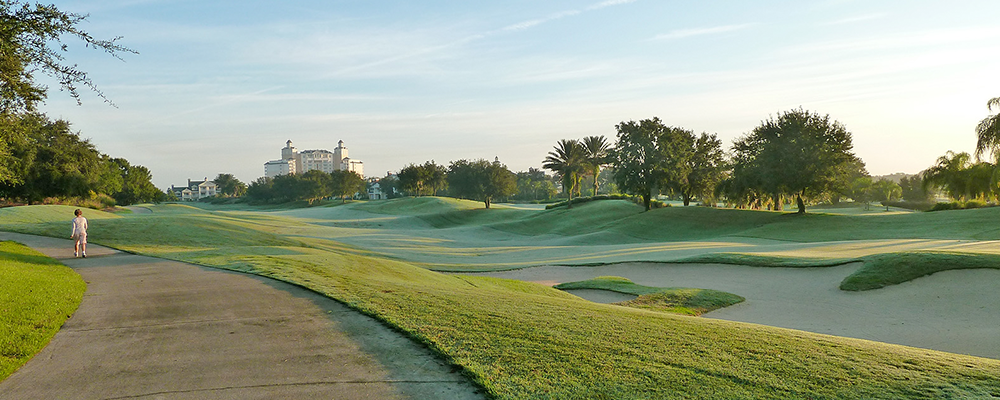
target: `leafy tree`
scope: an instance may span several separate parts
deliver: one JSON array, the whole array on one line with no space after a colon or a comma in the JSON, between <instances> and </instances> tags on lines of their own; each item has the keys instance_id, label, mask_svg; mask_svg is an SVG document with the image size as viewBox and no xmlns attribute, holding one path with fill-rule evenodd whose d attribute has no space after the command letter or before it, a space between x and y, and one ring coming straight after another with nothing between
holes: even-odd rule
<instances>
[{"instance_id":1,"label":"leafy tree","mask_svg":"<svg viewBox=\"0 0 1000 400\"><path fill-rule=\"evenodd\" d=\"M889 207L888 203L897 200L901 197L902 191L901 187L896 183L889 180L878 180L872 186L872 191L875 195L875 199L881 202L885 205L887 211L889 211Z\"/></svg>"},{"instance_id":2,"label":"leafy tree","mask_svg":"<svg viewBox=\"0 0 1000 400\"><path fill-rule=\"evenodd\" d=\"M567 195L569 201L567 207L572 208L572 197L579 184L583 174L588 169L586 150L582 144L576 140L569 140L563 139L558 142L553 151L549 152L543 163L543 168L551 170L561 177L564 191Z\"/></svg>"},{"instance_id":3,"label":"leafy tree","mask_svg":"<svg viewBox=\"0 0 1000 400\"><path fill-rule=\"evenodd\" d=\"M276 203L282 203L294 201L306 198L305 187L301 184L302 176L294 174L274 176L271 188L269 202Z\"/></svg>"},{"instance_id":4,"label":"leafy tree","mask_svg":"<svg viewBox=\"0 0 1000 400\"><path fill-rule=\"evenodd\" d=\"M116 202L121 205L127 205L150 202L157 202L166 198L165 194L154 186L151 181L152 175L146 167L139 165L130 165L127 160L120 158L111 160L117 165L122 178L122 189L113 195Z\"/></svg>"},{"instance_id":5,"label":"leafy tree","mask_svg":"<svg viewBox=\"0 0 1000 400\"><path fill-rule=\"evenodd\" d=\"M916 175L912 176L901 178L900 184L901 190L901 196L904 201L911 202L925 202L930 201L931 197L930 193L926 191L922 183L923 179L920 175Z\"/></svg>"},{"instance_id":6,"label":"leafy tree","mask_svg":"<svg viewBox=\"0 0 1000 400\"><path fill-rule=\"evenodd\" d=\"M950 198L963 200L969 197L971 193L968 176L966 172L971 166L971 156L964 152L956 153L949 151L943 156L938 158L936 164L923 172L923 188L936 187L942 188Z\"/></svg>"},{"instance_id":7,"label":"leafy tree","mask_svg":"<svg viewBox=\"0 0 1000 400\"><path fill-rule=\"evenodd\" d=\"M425 182L430 178L426 170L421 165L410 164L399 171L397 175L400 187L405 191L418 198L423 192Z\"/></svg>"},{"instance_id":8,"label":"leafy tree","mask_svg":"<svg viewBox=\"0 0 1000 400\"><path fill-rule=\"evenodd\" d=\"M991 152L1000 159L1000 113L989 116L980 121L976 128L977 136L977 142L975 154L978 159L984 152ZM994 107L1000 108L1000 97L996 97L990 99L987 103L988 110L992 111Z\"/></svg>"},{"instance_id":9,"label":"leafy tree","mask_svg":"<svg viewBox=\"0 0 1000 400\"><path fill-rule=\"evenodd\" d=\"M269 177L260 177L248 185L246 195L251 201L262 203L266 203L275 202L276 194L274 191L274 179Z\"/></svg>"},{"instance_id":10,"label":"leafy tree","mask_svg":"<svg viewBox=\"0 0 1000 400\"><path fill-rule=\"evenodd\" d=\"M398 176L400 186L406 191L413 195L418 197L424 194L436 195L438 192L447 188L447 168L437 164L433 161L429 161L421 165L410 164L399 171Z\"/></svg>"},{"instance_id":11,"label":"leafy tree","mask_svg":"<svg viewBox=\"0 0 1000 400\"><path fill-rule=\"evenodd\" d=\"M396 175L389 173L378 181L381 190L386 196L386 198L390 199L400 197L400 187L399 181Z\"/></svg>"},{"instance_id":12,"label":"leafy tree","mask_svg":"<svg viewBox=\"0 0 1000 400\"><path fill-rule=\"evenodd\" d=\"M544 171L534 168L529 168L529 170L516 173L517 185L517 193L515 198L519 200L546 200L555 196L557 191L551 179Z\"/></svg>"},{"instance_id":13,"label":"leafy tree","mask_svg":"<svg viewBox=\"0 0 1000 400\"><path fill-rule=\"evenodd\" d=\"M517 192L516 177L504 164L481 159L476 161L460 160L451 162L447 176L450 189L456 197L478 200L485 202L485 208L489 209L493 199L513 195Z\"/></svg>"},{"instance_id":14,"label":"leafy tree","mask_svg":"<svg viewBox=\"0 0 1000 400\"><path fill-rule=\"evenodd\" d=\"M217 186L218 192L226 196L233 197L238 197L243 195L246 190L246 185L234 176L234 175L226 173L220 173L213 181Z\"/></svg>"},{"instance_id":15,"label":"leafy tree","mask_svg":"<svg viewBox=\"0 0 1000 400\"><path fill-rule=\"evenodd\" d=\"M332 192L332 175L319 170L311 170L301 175L301 179L299 183L299 187L294 191L299 195L293 200L306 200L311 204L316 200L330 196Z\"/></svg>"},{"instance_id":16,"label":"leafy tree","mask_svg":"<svg viewBox=\"0 0 1000 400\"><path fill-rule=\"evenodd\" d=\"M593 183L593 195L599 195L599 177L602 166L608 163L610 148L606 138L603 136L589 136L582 139L581 142L585 152L586 163L594 180Z\"/></svg>"},{"instance_id":17,"label":"leafy tree","mask_svg":"<svg viewBox=\"0 0 1000 400\"><path fill-rule=\"evenodd\" d=\"M863 162L859 159L855 162L847 163L836 169L834 172L827 191L827 195L831 203L838 204L842 197L853 198L853 184L858 178L869 177L868 173Z\"/></svg>"},{"instance_id":18,"label":"leafy tree","mask_svg":"<svg viewBox=\"0 0 1000 400\"><path fill-rule=\"evenodd\" d=\"M47 88L35 81L35 73L39 72L55 78L63 89L79 102L78 86L88 87L104 100L108 100L86 73L74 65L65 64L65 55L69 48L63 41L63 36L74 37L83 42L86 47L102 50L119 59L119 53L136 53L116 43L120 38L97 40L79 27L86 20L87 15L68 13L59 10L53 5L32 4L18 0L0 0L0 75L0 114L13 114L34 111L38 102L45 100Z\"/></svg>"},{"instance_id":19,"label":"leafy tree","mask_svg":"<svg viewBox=\"0 0 1000 400\"><path fill-rule=\"evenodd\" d=\"M353 171L341 170L336 170L331 173L331 191L334 196L342 196L342 202L346 203L347 198L365 189L365 182L363 178Z\"/></svg>"},{"instance_id":20,"label":"leafy tree","mask_svg":"<svg viewBox=\"0 0 1000 400\"><path fill-rule=\"evenodd\" d=\"M676 189L681 194L684 205L688 206L692 198L698 198L708 204L714 197L715 189L724 177L726 164L725 154L722 148L722 142L713 134L702 133L696 140L692 137L684 139L690 143L690 150L682 152L688 155L682 161L687 165L679 171L683 174L676 181Z\"/></svg>"},{"instance_id":21,"label":"leafy tree","mask_svg":"<svg viewBox=\"0 0 1000 400\"><path fill-rule=\"evenodd\" d=\"M26 114L17 119L18 129L22 136L12 147L10 153L15 160L6 169L11 172L10 179L0 185L0 194L11 197L24 199L30 203L39 201L47 197L89 197L91 192L107 190L106 194L113 194L116 189L120 187L120 180L111 176L115 173L109 170L108 158L100 153L88 140L81 139L79 135L70 131L70 124L64 120L51 121L43 116L35 114ZM111 178L109 182L102 182L102 178Z\"/></svg>"},{"instance_id":22,"label":"leafy tree","mask_svg":"<svg viewBox=\"0 0 1000 400\"><path fill-rule=\"evenodd\" d=\"M619 189L630 194L641 196L646 210L650 209L651 199L658 191L665 179L666 153L661 146L664 142L663 138L667 133L676 128L667 128L657 117L637 122L633 121L625 122L616 125L617 133L617 141L615 147L610 152L614 173L615 182Z\"/></svg>"},{"instance_id":23,"label":"leafy tree","mask_svg":"<svg viewBox=\"0 0 1000 400\"><path fill-rule=\"evenodd\" d=\"M865 210L870 210L870 204L873 198L874 188L874 183L870 176L863 176L861 177L855 178L852 184L852 189L851 196L854 201L862 203L865 205Z\"/></svg>"},{"instance_id":24,"label":"leafy tree","mask_svg":"<svg viewBox=\"0 0 1000 400\"><path fill-rule=\"evenodd\" d=\"M734 173L756 175L751 181L762 192L771 194L775 199L775 205L780 209L780 197L785 194L795 196L799 214L807 211L803 198L811 194L819 194L828 190L837 175L837 171L847 164L858 162L858 158L852 153L853 146L850 132L840 123L815 113L799 109L783 113L762 123L751 132L734 143L734 160L742 165L734 169Z\"/></svg>"}]
</instances>

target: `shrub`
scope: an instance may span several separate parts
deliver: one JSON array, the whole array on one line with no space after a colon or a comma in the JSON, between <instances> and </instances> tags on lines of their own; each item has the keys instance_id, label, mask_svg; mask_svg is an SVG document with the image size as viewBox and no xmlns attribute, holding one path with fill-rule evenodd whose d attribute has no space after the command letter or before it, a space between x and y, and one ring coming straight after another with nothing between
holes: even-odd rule
<instances>
[{"instance_id":1,"label":"shrub","mask_svg":"<svg viewBox=\"0 0 1000 400\"><path fill-rule=\"evenodd\" d=\"M610 195L600 195L588 197L580 197L572 199L572 204L575 205L598 200L628 200L641 205L642 197L619 194L612 194ZM546 210L566 206L569 201L563 201L551 204L550 204L545 207ZM669 207L669 204L666 204L658 200L653 199L651 202L651 208Z\"/></svg>"},{"instance_id":2,"label":"shrub","mask_svg":"<svg viewBox=\"0 0 1000 400\"><path fill-rule=\"evenodd\" d=\"M936 204L932 202L925 202L903 201L890 201L888 202L884 201L880 203L884 206L887 206L900 208L918 211L928 211L932 209Z\"/></svg>"},{"instance_id":3,"label":"shrub","mask_svg":"<svg viewBox=\"0 0 1000 400\"><path fill-rule=\"evenodd\" d=\"M971 200L969 201L961 202L957 201L949 202L941 202L934 205L929 211L938 211L953 210L972 209L997 206L996 205L977 200Z\"/></svg>"}]
</instances>

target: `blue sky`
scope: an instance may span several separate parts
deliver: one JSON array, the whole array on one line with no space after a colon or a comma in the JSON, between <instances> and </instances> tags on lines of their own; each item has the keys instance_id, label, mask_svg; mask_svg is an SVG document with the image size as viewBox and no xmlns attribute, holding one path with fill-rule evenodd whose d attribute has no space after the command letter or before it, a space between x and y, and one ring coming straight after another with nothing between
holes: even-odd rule
<instances>
[{"instance_id":1,"label":"blue sky","mask_svg":"<svg viewBox=\"0 0 1000 400\"><path fill-rule=\"evenodd\" d=\"M109 107L88 93L80 106L55 89L43 109L52 117L66 119L103 152L149 167L159 188L228 172L249 183L263 174L263 163L278 157L286 139L301 149L332 149L343 139L353 158L364 161L367 176L381 176L411 163L497 157L515 171L538 167L557 140L603 134L613 140L617 122L657 116L669 125L718 134L726 146L770 116L798 107L832 116L854 134L855 150L873 175L924 170L948 150L971 151L975 145L974 125L989 114L985 101L999 95L1000 39L1000 1L671 1L631 0L469 2L465 1L207 1L109 0L56 2L62 10L91 14L83 28L99 38L122 36L121 43L140 52L121 61L81 46L71 46L67 58L86 70L118 108Z\"/></svg>"}]
</instances>

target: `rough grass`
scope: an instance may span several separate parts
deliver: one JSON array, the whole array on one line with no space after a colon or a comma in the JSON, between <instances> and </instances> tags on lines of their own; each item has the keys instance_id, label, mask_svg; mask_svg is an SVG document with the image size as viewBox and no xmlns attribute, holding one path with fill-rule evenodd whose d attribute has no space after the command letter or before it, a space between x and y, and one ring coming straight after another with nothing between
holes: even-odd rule
<instances>
[{"instance_id":1,"label":"rough grass","mask_svg":"<svg viewBox=\"0 0 1000 400\"><path fill-rule=\"evenodd\" d=\"M380 319L426 344L462 369L496 399L539 399L704 398L737 399L979 398L1000 395L1000 361L739 323L686 317L637 309L595 304L541 285L492 278L443 275L411 264L369 255L366 251L327 239L305 236L318 228L297 219L250 213L216 213L160 206L149 216L134 215L112 221L101 235L93 235L95 242L102 243L102 235L112 235L113 245L153 255L269 276L306 286ZM139 229L157 220L157 229ZM113 234L119 225L128 234Z\"/></svg>"},{"instance_id":2,"label":"rough grass","mask_svg":"<svg viewBox=\"0 0 1000 400\"><path fill-rule=\"evenodd\" d=\"M1000 269L1000 255L988 254L981 254L975 255L959 253L929 252L907 252L882 254L866 257L863 266L843 280L839 287L843 290L858 291L877 289L887 286L901 283L946 270L967 269Z\"/></svg>"},{"instance_id":3,"label":"rough grass","mask_svg":"<svg viewBox=\"0 0 1000 400\"><path fill-rule=\"evenodd\" d=\"M590 280L562 283L552 287L562 290L583 289L595 289L611 291L639 296L636 299L615 303L617 305L684 315L698 316L711 311L745 301L743 297L733 294L716 290L689 288L663 288L638 285L626 278L611 276L602 276Z\"/></svg>"},{"instance_id":4,"label":"rough grass","mask_svg":"<svg viewBox=\"0 0 1000 400\"><path fill-rule=\"evenodd\" d=\"M46 345L80 304L86 285L79 275L56 261L22 245L12 242L0 242L0 380L5 379L29 360ZM20 217L31 218L36 209Z\"/></svg>"}]
</instances>

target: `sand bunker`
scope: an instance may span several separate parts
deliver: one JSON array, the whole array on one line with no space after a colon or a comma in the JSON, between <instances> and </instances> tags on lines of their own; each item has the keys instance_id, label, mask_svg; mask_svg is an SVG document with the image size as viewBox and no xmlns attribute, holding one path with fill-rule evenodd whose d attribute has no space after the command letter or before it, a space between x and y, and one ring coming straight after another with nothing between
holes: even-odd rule
<instances>
[{"instance_id":1,"label":"sand bunker","mask_svg":"<svg viewBox=\"0 0 1000 400\"><path fill-rule=\"evenodd\" d=\"M483 274L491 276L548 284L584 280L602 276L621 276L641 285L661 287L690 287L720 290L744 296L747 300L743 303L709 313L703 317L763 324L833 335L858 338L971 355L1000 359L1000 291L1000 270L965 270L945 271L898 285L867 292L847 292L839 290L838 283L861 265L855 264L826 268L762 268L726 265L626 263L596 267L571 267L549 266Z\"/></svg>"}]
</instances>

